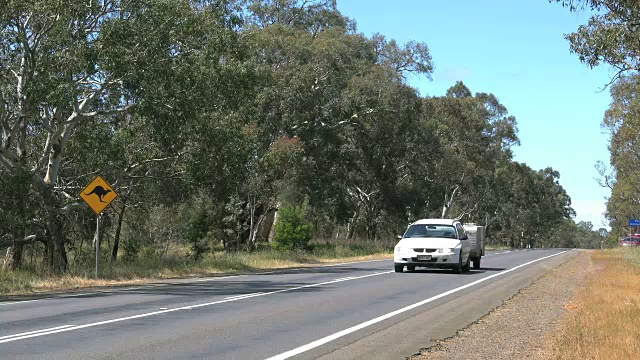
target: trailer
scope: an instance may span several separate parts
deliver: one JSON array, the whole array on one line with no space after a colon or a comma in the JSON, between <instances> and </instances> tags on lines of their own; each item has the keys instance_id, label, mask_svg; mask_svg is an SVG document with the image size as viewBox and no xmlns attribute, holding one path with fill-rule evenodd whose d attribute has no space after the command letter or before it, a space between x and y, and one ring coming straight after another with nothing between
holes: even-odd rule
<instances>
[{"instance_id":1,"label":"trailer","mask_svg":"<svg viewBox=\"0 0 640 360\"><path fill-rule=\"evenodd\" d=\"M475 224L465 224L464 227L465 232L466 232L470 242L470 259L473 263L473 269L480 269L481 258L485 253L485 229L483 226L479 226Z\"/></svg>"}]
</instances>

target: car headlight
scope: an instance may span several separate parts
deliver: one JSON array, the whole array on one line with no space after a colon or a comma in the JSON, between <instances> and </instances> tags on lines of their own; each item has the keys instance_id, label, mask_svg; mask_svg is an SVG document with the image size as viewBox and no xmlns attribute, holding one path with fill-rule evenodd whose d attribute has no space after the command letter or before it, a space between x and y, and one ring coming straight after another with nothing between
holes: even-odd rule
<instances>
[{"instance_id":1,"label":"car headlight","mask_svg":"<svg viewBox=\"0 0 640 360\"><path fill-rule=\"evenodd\" d=\"M446 250L444 249L440 248L436 251L439 253L442 253Z\"/></svg>"},{"instance_id":2,"label":"car headlight","mask_svg":"<svg viewBox=\"0 0 640 360\"><path fill-rule=\"evenodd\" d=\"M449 252L454 253L455 252L455 248L449 248L449 250L448 248Z\"/></svg>"},{"instance_id":3,"label":"car headlight","mask_svg":"<svg viewBox=\"0 0 640 360\"><path fill-rule=\"evenodd\" d=\"M397 253L401 253L402 252L402 248L399 246L395 248L395 250Z\"/></svg>"}]
</instances>

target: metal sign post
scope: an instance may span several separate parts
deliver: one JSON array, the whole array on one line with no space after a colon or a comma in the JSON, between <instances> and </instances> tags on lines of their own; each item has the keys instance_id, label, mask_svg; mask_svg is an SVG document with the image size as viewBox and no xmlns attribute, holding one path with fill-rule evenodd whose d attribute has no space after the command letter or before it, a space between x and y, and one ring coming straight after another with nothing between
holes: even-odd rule
<instances>
[{"instance_id":1,"label":"metal sign post","mask_svg":"<svg viewBox=\"0 0 640 360\"><path fill-rule=\"evenodd\" d=\"M634 233L632 227L636 227L640 226L640 219L629 219L628 223L629 229L629 235L630 237L634 235Z\"/></svg>"},{"instance_id":2,"label":"metal sign post","mask_svg":"<svg viewBox=\"0 0 640 360\"><path fill-rule=\"evenodd\" d=\"M101 176L97 176L81 191L80 196L87 204L96 215L95 250L95 277L98 278L99 264L101 215L102 213L118 195L114 190Z\"/></svg>"},{"instance_id":3,"label":"metal sign post","mask_svg":"<svg viewBox=\"0 0 640 360\"><path fill-rule=\"evenodd\" d=\"M99 263L100 241L100 230L101 214L98 214L96 218L96 226L95 247L95 278L98 279L99 267Z\"/></svg>"}]
</instances>

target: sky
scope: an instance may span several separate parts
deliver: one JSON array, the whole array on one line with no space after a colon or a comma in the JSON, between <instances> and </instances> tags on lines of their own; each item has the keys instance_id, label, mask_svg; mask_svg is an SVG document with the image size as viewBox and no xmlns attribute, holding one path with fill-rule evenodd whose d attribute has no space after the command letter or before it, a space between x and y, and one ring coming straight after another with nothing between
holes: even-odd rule
<instances>
[{"instance_id":1,"label":"sky","mask_svg":"<svg viewBox=\"0 0 640 360\"><path fill-rule=\"evenodd\" d=\"M596 230L601 227L609 228L603 214L610 191L598 185L595 164L598 160L609 164L608 136L600 126L604 114L610 103L609 89L601 91L614 75L607 65L591 69L580 62L578 56L570 52L570 45L563 35L573 32L588 21L590 12L572 13L558 4L542 0L472 0L450 1L416 0L338 0L338 9L356 22L358 31L368 36L379 33L402 44L410 40L428 44L435 68L431 81L424 77L410 79L409 84L418 89L422 96L440 96L459 79L473 92L493 93L517 120L521 145L514 149L514 160L525 163L535 169L550 167L560 172L560 183L572 199L572 206L576 212L576 221L590 221Z\"/></svg>"}]
</instances>

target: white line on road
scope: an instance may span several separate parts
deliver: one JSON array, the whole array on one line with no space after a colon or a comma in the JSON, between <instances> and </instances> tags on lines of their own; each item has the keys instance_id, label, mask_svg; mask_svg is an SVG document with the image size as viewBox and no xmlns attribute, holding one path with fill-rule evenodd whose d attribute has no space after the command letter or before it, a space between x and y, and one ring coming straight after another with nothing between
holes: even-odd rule
<instances>
[{"instance_id":1,"label":"white line on road","mask_svg":"<svg viewBox=\"0 0 640 360\"><path fill-rule=\"evenodd\" d=\"M510 269L489 276L460 287L456 288L400 309L373 319L352 327L333 334L310 343L269 358L266 360L284 360L294 356L300 354L347 335L382 321L433 301L494 278L516 270L523 267L539 261L559 255L567 251L562 252L547 256L522 264Z\"/></svg>"},{"instance_id":2,"label":"white line on road","mask_svg":"<svg viewBox=\"0 0 640 360\"><path fill-rule=\"evenodd\" d=\"M256 293L245 294L239 295L231 296L224 298L226 299L230 299L239 300L237 299L252 297L261 294L263 294L263 292L258 292Z\"/></svg>"},{"instance_id":3,"label":"white line on road","mask_svg":"<svg viewBox=\"0 0 640 360\"><path fill-rule=\"evenodd\" d=\"M219 280L231 278L234 278L246 276L248 275L233 275L231 276L218 277L206 278L202 279L194 280L194 282L202 282ZM189 282L184 282L186 283L177 283L173 285L175 285L184 284Z\"/></svg>"},{"instance_id":4,"label":"white line on road","mask_svg":"<svg viewBox=\"0 0 640 360\"><path fill-rule=\"evenodd\" d=\"M41 299L35 299L35 300L17 301L16 302L0 303L0 306L6 306L10 305L26 303L31 302L39 301Z\"/></svg>"},{"instance_id":5,"label":"white line on road","mask_svg":"<svg viewBox=\"0 0 640 360\"><path fill-rule=\"evenodd\" d=\"M184 282L180 283L169 283L145 285L116 289L100 290L91 293L75 294L68 294L39 299L1 303L0 306L5 306L45 300L62 299L60 298L76 297L106 293L112 293L133 290L141 290L146 288L163 286L187 284L191 282ZM243 277L254 275L276 274L279 272L297 270L301 270L318 268L331 267L354 264L374 262L387 261L393 260L390 258L388 259L358 261L308 267L296 268L284 268L271 271L256 273L206 278L194 280L192 282L202 282L215 281L232 278Z\"/></svg>"},{"instance_id":6,"label":"white line on road","mask_svg":"<svg viewBox=\"0 0 640 360\"><path fill-rule=\"evenodd\" d=\"M235 298L228 299L206 303L193 305L177 308L157 311L126 317L75 326L68 327L55 330L45 329L37 333L25 335L20 334L10 335L8 338L0 340L0 344L30 338L81 329L118 322L146 317L183 310L187 310L240 300L245 299L249 297L235 297ZM268 292L256 294L250 297L256 297L269 295L325 285L346 281L393 273L395 271L387 271L354 277L348 280L340 279L319 283L306 285Z\"/></svg>"},{"instance_id":7,"label":"white line on road","mask_svg":"<svg viewBox=\"0 0 640 360\"><path fill-rule=\"evenodd\" d=\"M54 327L52 328L44 329L28 332L10 335L0 337L0 340L10 338L18 337L20 336L33 334L38 333L65 328L67 328L72 326L74 325L64 325L62 326Z\"/></svg>"}]
</instances>

